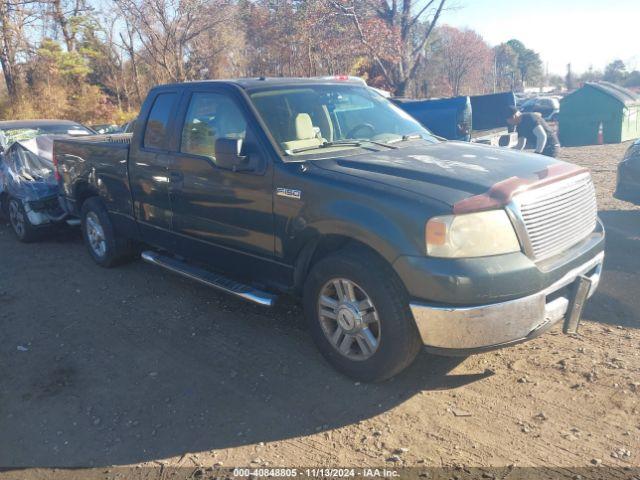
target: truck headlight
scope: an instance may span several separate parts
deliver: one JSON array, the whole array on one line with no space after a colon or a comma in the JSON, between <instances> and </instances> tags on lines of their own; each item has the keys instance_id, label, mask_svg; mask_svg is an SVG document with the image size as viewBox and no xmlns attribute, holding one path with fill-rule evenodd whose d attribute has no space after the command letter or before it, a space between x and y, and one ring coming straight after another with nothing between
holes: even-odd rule
<instances>
[{"instance_id":1,"label":"truck headlight","mask_svg":"<svg viewBox=\"0 0 640 480\"><path fill-rule=\"evenodd\" d=\"M426 225L426 249L427 255L435 257L457 258L489 256L520 251L520 245L511 222L505 210L491 210L475 213L434 217L429 220Z\"/></svg>"}]
</instances>

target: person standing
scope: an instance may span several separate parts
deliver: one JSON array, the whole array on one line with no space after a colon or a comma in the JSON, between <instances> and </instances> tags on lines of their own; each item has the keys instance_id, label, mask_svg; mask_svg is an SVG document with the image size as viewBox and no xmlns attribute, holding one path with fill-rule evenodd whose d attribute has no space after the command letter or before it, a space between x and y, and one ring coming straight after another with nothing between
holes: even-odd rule
<instances>
[{"instance_id":1,"label":"person standing","mask_svg":"<svg viewBox=\"0 0 640 480\"><path fill-rule=\"evenodd\" d=\"M522 113L514 106L509 107L509 115L507 119L507 124L515 128L520 137L526 138L528 145L534 145L536 153L552 157L557 157L560 152L560 143L556 133L542 117L540 114L532 112L530 113Z\"/></svg>"}]
</instances>

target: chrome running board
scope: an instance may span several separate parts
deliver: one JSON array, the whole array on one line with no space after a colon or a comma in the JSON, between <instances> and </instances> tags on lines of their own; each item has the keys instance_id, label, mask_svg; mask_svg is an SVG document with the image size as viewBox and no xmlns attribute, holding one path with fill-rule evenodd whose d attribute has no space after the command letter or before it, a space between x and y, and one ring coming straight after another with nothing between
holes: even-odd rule
<instances>
[{"instance_id":1,"label":"chrome running board","mask_svg":"<svg viewBox=\"0 0 640 480\"><path fill-rule=\"evenodd\" d=\"M183 276L201 283L205 285L239 297L265 307L271 307L276 300L277 296L254 288L235 281L223 276L188 264L175 258L152 251L144 251L141 255L142 259L147 262L156 265Z\"/></svg>"}]
</instances>

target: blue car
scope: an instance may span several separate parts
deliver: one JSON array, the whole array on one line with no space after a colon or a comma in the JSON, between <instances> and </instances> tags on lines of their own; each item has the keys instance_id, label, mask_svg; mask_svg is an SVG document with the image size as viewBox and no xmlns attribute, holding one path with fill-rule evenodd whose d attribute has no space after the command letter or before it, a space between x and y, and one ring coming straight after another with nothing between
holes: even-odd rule
<instances>
[{"instance_id":1,"label":"blue car","mask_svg":"<svg viewBox=\"0 0 640 480\"><path fill-rule=\"evenodd\" d=\"M16 237L23 242L35 241L47 227L64 220L66 216L58 203L58 186L52 159L53 139L71 136L92 135L93 131L75 122L50 121L39 121L0 122L0 207L9 220Z\"/></svg>"},{"instance_id":2,"label":"blue car","mask_svg":"<svg viewBox=\"0 0 640 480\"><path fill-rule=\"evenodd\" d=\"M638 139L627 150L623 159L618 166L616 192L615 190L614 197L621 200L631 202L640 205L640 139Z\"/></svg>"}]
</instances>

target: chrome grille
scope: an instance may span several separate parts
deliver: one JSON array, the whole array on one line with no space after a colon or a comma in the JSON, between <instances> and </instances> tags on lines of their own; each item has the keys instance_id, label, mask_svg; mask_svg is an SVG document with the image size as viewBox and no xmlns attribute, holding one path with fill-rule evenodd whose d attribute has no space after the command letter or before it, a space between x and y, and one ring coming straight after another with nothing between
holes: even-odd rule
<instances>
[{"instance_id":1,"label":"chrome grille","mask_svg":"<svg viewBox=\"0 0 640 480\"><path fill-rule=\"evenodd\" d=\"M542 260L560 253L584 239L595 229L597 220L597 207L594 187L590 174L586 173L559 182L526 192L515 197L513 202L514 208L522 221L526 238L522 239L528 254L535 260Z\"/></svg>"}]
</instances>

